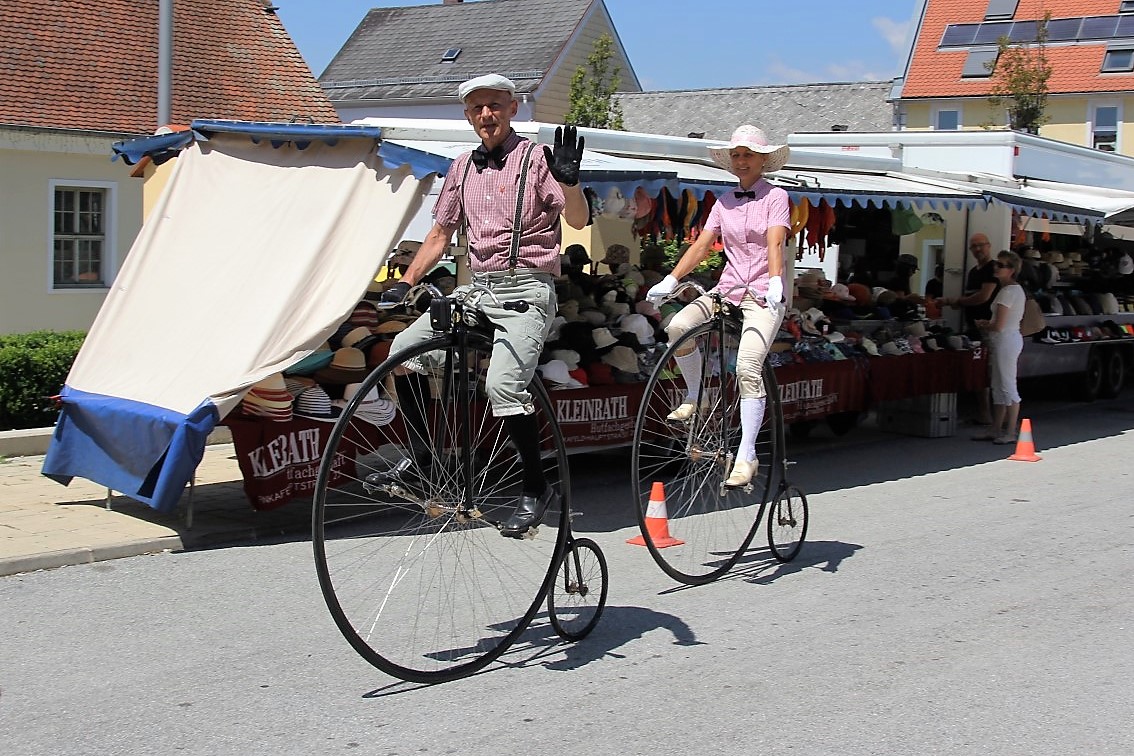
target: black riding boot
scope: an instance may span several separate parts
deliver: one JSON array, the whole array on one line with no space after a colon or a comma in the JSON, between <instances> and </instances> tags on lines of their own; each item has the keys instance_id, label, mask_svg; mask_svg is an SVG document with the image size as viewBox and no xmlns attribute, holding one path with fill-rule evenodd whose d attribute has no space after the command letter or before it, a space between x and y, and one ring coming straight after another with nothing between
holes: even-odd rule
<instances>
[{"instance_id":1,"label":"black riding boot","mask_svg":"<svg viewBox=\"0 0 1134 756\"><path fill-rule=\"evenodd\" d=\"M505 416L504 424L521 460L523 472L523 487L515 512L502 526L501 533L507 537L520 538L532 527L539 524L551 503L557 499L554 489L548 485L544 476L539 445L538 422L534 414L528 415Z\"/></svg>"}]
</instances>

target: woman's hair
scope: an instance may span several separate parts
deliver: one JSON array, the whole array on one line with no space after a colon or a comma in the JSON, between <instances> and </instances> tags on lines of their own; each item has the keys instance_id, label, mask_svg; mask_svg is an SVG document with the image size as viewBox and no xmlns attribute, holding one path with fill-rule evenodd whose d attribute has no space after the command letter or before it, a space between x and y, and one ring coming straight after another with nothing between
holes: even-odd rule
<instances>
[{"instance_id":1,"label":"woman's hair","mask_svg":"<svg viewBox=\"0 0 1134 756\"><path fill-rule=\"evenodd\" d=\"M1022 264L1021 257L1015 252L1007 250L1001 250L997 256L997 260L1009 264L1015 274L1020 272Z\"/></svg>"}]
</instances>

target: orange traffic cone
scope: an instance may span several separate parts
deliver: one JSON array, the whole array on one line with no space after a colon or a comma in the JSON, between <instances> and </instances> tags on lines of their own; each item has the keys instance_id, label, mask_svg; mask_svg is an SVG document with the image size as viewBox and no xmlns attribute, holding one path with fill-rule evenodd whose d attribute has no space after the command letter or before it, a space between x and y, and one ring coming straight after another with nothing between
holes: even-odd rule
<instances>
[{"instance_id":1,"label":"orange traffic cone","mask_svg":"<svg viewBox=\"0 0 1134 756\"><path fill-rule=\"evenodd\" d=\"M1042 459L1035 451L1030 420L1024 418L1021 422L1021 427L1015 452L1007 459L1019 461L1036 462Z\"/></svg>"},{"instance_id":2,"label":"orange traffic cone","mask_svg":"<svg viewBox=\"0 0 1134 756\"><path fill-rule=\"evenodd\" d=\"M664 487L662 481L653 482L645 520L647 531L653 544L657 548L663 548L671 546L681 545L685 542L670 536L668 529L668 516L665 501ZM645 539L640 535L627 540L628 544L645 546Z\"/></svg>"}]
</instances>

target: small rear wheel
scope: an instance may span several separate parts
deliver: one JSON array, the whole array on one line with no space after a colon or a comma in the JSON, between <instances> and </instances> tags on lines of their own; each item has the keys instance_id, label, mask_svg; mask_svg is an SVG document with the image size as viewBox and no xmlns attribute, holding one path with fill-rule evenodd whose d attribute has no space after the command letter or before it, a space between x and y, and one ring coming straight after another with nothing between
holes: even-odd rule
<instances>
[{"instance_id":1,"label":"small rear wheel","mask_svg":"<svg viewBox=\"0 0 1134 756\"><path fill-rule=\"evenodd\" d=\"M608 569L604 554L594 541L583 538L573 540L564 554L558 566L555 577L547 598L547 606L551 625L558 635L568 641L578 641L590 633L596 625L604 609L608 590Z\"/></svg>"},{"instance_id":2,"label":"small rear wheel","mask_svg":"<svg viewBox=\"0 0 1134 756\"><path fill-rule=\"evenodd\" d=\"M775 559L781 562L788 562L795 558L801 549L805 538L808 524L808 507L806 497L798 487L788 485L782 487L772 504L768 516L768 541L770 549Z\"/></svg>"}]
</instances>

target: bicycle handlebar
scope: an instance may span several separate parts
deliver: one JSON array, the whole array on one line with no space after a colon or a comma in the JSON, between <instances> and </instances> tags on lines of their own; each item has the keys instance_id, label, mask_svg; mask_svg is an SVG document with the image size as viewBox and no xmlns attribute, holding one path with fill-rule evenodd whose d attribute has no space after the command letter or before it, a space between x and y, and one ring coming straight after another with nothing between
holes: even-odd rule
<instances>
[{"instance_id":1,"label":"bicycle handlebar","mask_svg":"<svg viewBox=\"0 0 1134 756\"><path fill-rule=\"evenodd\" d=\"M695 281L680 281L673 291L666 295L662 300L663 303L667 302L676 298L687 289L692 289L702 296L709 292L699 283ZM726 298L736 291L752 292L752 287L744 284L739 284L734 286L724 293L718 292L723 298Z\"/></svg>"}]
</instances>

